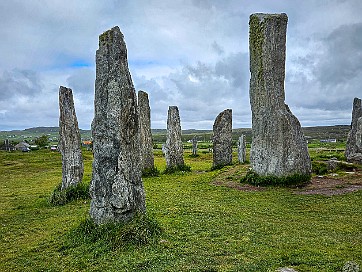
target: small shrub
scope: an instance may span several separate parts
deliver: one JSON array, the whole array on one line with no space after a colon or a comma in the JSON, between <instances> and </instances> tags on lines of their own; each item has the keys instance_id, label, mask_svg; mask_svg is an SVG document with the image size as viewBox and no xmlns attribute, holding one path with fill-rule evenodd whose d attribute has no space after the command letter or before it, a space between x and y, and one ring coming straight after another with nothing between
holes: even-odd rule
<instances>
[{"instance_id":1,"label":"small shrub","mask_svg":"<svg viewBox=\"0 0 362 272\"><path fill-rule=\"evenodd\" d=\"M257 186L280 186L299 185L304 184L310 181L311 177L310 175L299 174L295 174L283 177L279 177L271 175L269 176L261 176L254 171L253 170L249 170L245 176L241 178L241 183L246 183Z\"/></svg>"},{"instance_id":2,"label":"small shrub","mask_svg":"<svg viewBox=\"0 0 362 272\"><path fill-rule=\"evenodd\" d=\"M325 162L313 161L312 162L312 172L316 174L317 175L323 175L327 173L328 171L328 167L326 163Z\"/></svg>"},{"instance_id":3,"label":"small shrub","mask_svg":"<svg viewBox=\"0 0 362 272\"><path fill-rule=\"evenodd\" d=\"M92 244L97 245L97 247L106 248L106 250L115 249L131 245L140 246L155 242L162 232L162 229L157 221L151 217L145 214L137 214L132 220L126 223L108 223L100 225L95 224L89 217L84 220L68 234L62 249L73 248L85 244Z\"/></svg>"},{"instance_id":4,"label":"small shrub","mask_svg":"<svg viewBox=\"0 0 362 272\"><path fill-rule=\"evenodd\" d=\"M158 167L153 167L151 168L146 168L142 170L142 177L154 177L159 176L160 172L157 168Z\"/></svg>"},{"instance_id":5,"label":"small shrub","mask_svg":"<svg viewBox=\"0 0 362 272\"><path fill-rule=\"evenodd\" d=\"M181 165L178 165L170 167L167 167L163 173L166 174L171 174L177 172L189 172L191 171L191 167L185 164Z\"/></svg>"},{"instance_id":6,"label":"small shrub","mask_svg":"<svg viewBox=\"0 0 362 272\"><path fill-rule=\"evenodd\" d=\"M64 190L61 190L61 188L62 184L60 184L55 188L50 197L49 202L52 206L58 206L65 205L65 204L74 200L83 199L88 199L90 198L89 189L89 184L83 183L85 182L81 182L74 186L71 186Z\"/></svg>"},{"instance_id":7,"label":"small shrub","mask_svg":"<svg viewBox=\"0 0 362 272\"><path fill-rule=\"evenodd\" d=\"M189 157L194 158L196 158L200 156L199 154L190 154Z\"/></svg>"}]
</instances>

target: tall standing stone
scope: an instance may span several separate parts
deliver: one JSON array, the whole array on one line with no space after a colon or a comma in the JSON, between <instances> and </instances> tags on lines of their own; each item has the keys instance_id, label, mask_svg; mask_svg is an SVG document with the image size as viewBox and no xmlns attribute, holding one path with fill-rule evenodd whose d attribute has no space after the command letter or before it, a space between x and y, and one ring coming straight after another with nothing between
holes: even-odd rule
<instances>
[{"instance_id":1,"label":"tall standing stone","mask_svg":"<svg viewBox=\"0 0 362 272\"><path fill-rule=\"evenodd\" d=\"M184 165L183 152L183 146L181 136L181 127L180 122L179 111L177 106L169 106L168 112L167 127L167 132L165 148L165 152L166 162L167 168L182 166Z\"/></svg>"},{"instance_id":2,"label":"tall standing stone","mask_svg":"<svg viewBox=\"0 0 362 272\"><path fill-rule=\"evenodd\" d=\"M249 21L250 29L249 35L250 57L250 69L251 73L250 86L250 99L252 114L252 144L250 157L251 165L254 171L260 175L265 176L271 175L281 177L286 177L293 174L310 175L311 171L311 163L307 147L307 143L298 120L292 113L289 108L284 102L285 98L284 86L285 70L286 34L288 16L284 14L252 14Z\"/></svg>"},{"instance_id":3,"label":"tall standing stone","mask_svg":"<svg viewBox=\"0 0 362 272\"><path fill-rule=\"evenodd\" d=\"M351 128L348 135L345 154L347 161L362 164L362 110L361 99L357 98L354 98L353 105L352 115Z\"/></svg>"},{"instance_id":4,"label":"tall standing stone","mask_svg":"<svg viewBox=\"0 0 362 272\"><path fill-rule=\"evenodd\" d=\"M214 122L213 129L213 168L221 167L226 165L230 165L232 162L232 109L226 109L218 115Z\"/></svg>"},{"instance_id":5,"label":"tall standing stone","mask_svg":"<svg viewBox=\"0 0 362 272\"><path fill-rule=\"evenodd\" d=\"M198 142L196 134L192 139L192 154L193 156L197 156L197 148Z\"/></svg>"},{"instance_id":6,"label":"tall standing stone","mask_svg":"<svg viewBox=\"0 0 362 272\"><path fill-rule=\"evenodd\" d=\"M145 211L145 195L141 175L139 117L136 94L128 67L126 46L123 35L117 26L99 35L99 48L96 52L95 110L95 114L92 124L92 131L94 155L92 178L90 190L92 196L90 211L90 216L97 225L108 222L126 222L133 218L136 213Z\"/></svg>"},{"instance_id":7,"label":"tall standing stone","mask_svg":"<svg viewBox=\"0 0 362 272\"><path fill-rule=\"evenodd\" d=\"M238 157L239 163L244 163L246 160L246 146L245 135L241 135L239 138L238 143Z\"/></svg>"},{"instance_id":8,"label":"tall standing stone","mask_svg":"<svg viewBox=\"0 0 362 272\"><path fill-rule=\"evenodd\" d=\"M145 91L138 91L138 105L139 109L140 127L140 137L141 159L141 168L142 170L146 169L150 169L154 168L154 159L151 126L150 109L148 95Z\"/></svg>"},{"instance_id":9,"label":"tall standing stone","mask_svg":"<svg viewBox=\"0 0 362 272\"><path fill-rule=\"evenodd\" d=\"M60 111L59 124L59 149L62 156L62 183L61 190L64 190L71 186L75 186L82 181L84 169L81 147L81 138L74 105L72 89L60 86L59 91L59 107Z\"/></svg>"}]
</instances>

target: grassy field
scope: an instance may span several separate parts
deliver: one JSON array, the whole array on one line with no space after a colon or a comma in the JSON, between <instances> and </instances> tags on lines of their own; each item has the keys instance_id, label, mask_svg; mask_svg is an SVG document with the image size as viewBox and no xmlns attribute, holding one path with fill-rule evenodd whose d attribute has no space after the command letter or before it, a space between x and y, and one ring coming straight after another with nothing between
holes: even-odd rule
<instances>
[{"instance_id":1,"label":"grassy field","mask_svg":"<svg viewBox=\"0 0 362 272\"><path fill-rule=\"evenodd\" d=\"M220 178L233 179L233 176L228 176L228 171L246 172L248 165L235 165L211 172L212 159L210 154L202 154L198 157L192 158L185 154L186 163L192 167L192 172L144 178L148 214L158 221L164 232L157 241L147 245L120 247L114 250L110 250L95 243L80 243L71 247L65 247L68 235L74 229L87 217L89 209L89 200L76 201L63 206L52 207L47 202L52 191L61 180L61 159L59 153L53 153L47 150L41 150L28 153L16 152L12 153L0 152L0 271L274 271L280 267L292 267L299 271L341 271L343 264L348 261L354 261L362 267L362 191L337 196L299 195L286 188L267 188L262 191L242 191L213 184ZM90 182L92 156L90 152L84 151L85 163L85 181ZM165 160L159 151L155 159L156 166L161 171L165 169ZM321 155L321 150L315 150L316 155ZM338 151L327 151L332 154Z\"/></svg>"}]
</instances>

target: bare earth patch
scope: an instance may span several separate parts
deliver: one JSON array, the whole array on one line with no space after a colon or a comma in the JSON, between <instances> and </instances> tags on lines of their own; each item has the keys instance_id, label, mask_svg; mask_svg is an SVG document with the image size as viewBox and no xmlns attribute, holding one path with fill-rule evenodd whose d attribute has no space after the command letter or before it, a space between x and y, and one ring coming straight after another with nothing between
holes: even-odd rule
<instances>
[{"instance_id":1,"label":"bare earth patch","mask_svg":"<svg viewBox=\"0 0 362 272\"><path fill-rule=\"evenodd\" d=\"M317 177L313 177L310 183L305 186L301 188L296 189L292 190L297 194L317 194L329 196L336 195L340 195L348 193L357 191L362 189L362 177L361 173L353 172L353 174L351 173L341 177L337 176L333 177L329 176Z\"/></svg>"},{"instance_id":2,"label":"bare earth patch","mask_svg":"<svg viewBox=\"0 0 362 272\"><path fill-rule=\"evenodd\" d=\"M335 174L331 174L323 176L316 176L312 178L311 182L301 187L293 188L289 189L296 194L311 195L315 195L315 194L328 196L341 195L362 190L362 172L344 172L346 173ZM234 189L247 192L262 191L266 189L266 187L258 186L252 186L254 185L240 183L240 179L247 172L247 166L243 165L235 165L229 167L214 178L211 184L218 186L223 186Z\"/></svg>"}]
</instances>

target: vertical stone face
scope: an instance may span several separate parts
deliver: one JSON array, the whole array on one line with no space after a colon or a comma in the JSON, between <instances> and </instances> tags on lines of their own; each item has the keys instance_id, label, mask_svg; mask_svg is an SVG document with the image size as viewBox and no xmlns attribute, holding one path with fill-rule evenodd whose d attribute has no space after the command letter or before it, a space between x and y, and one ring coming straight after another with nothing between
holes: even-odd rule
<instances>
[{"instance_id":1,"label":"vertical stone face","mask_svg":"<svg viewBox=\"0 0 362 272\"><path fill-rule=\"evenodd\" d=\"M345 154L347 161L362 164L362 110L361 99L357 98L354 98L353 105L352 115L351 128L348 135Z\"/></svg>"},{"instance_id":2,"label":"vertical stone face","mask_svg":"<svg viewBox=\"0 0 362 272\"><path fill-rule=\"evenodd\" d=\"M141 159L141 170L147 169L154 168L154 159L151 126L150 109L148 95L145 91L139 91L138 94L139 120L140 118L140 137Z\"/></svg>"},{"instance_id":3,"label":"vertical stone face","mask_svg":"<svg viewBox=\"0 0 362 272\"><path fill-rule=\"evenodd\" d=\"M62 183L61 190L65 190L70 186L74 186L82 181L84 168L81 147L81 138L74 106L72 90L66 87L60 86L59 93L59 107L60 111L59 124L59 149L62 156Z\"/></svg>"},{"instance_id":4,"label":"vertical stone face","mask_svg":"<svg viewBox=\"0 0 362 272\"><path fill-rule=\"evenodd\" d=\"M195 156L197 155L197 146L198 142L197 140L197 136L195 135L192 139L192 155Z\"/></svg>"},{"instance_id":5,"label":"vertical stone face","mask_svg":"<svg viewBox=\"0 0 362 272\"><path fill-rule=\"evenodd\" d=\"M284 86L285 72L286 35L287 23L288 18L286 14L252 14L249 21L250 29L249 35L250 59L250 69L251 73L250 86L250 99L252 114L252 131L253 135L251 152L250 157L251 165L254 171L263 176L272 175L280 177L295 174L304 174L309 175L311 172L311 163L307 148L307 143L302 132L300 124L298 120L292 113L284 102L285 98Z\"/></svg>"},{"instance_id":6,"label":"vertical stone face","mask_svg":"<svg viewBox=\"0 0 362 272\"><path fill-rule=\"evenodd\" d=\"M141 175L139 117L136 94L128 67L126 46L123 35L117 26L99 36L99 48L96 53L95 109L95 113L92 125L92 131L94 155L92 178L90 190L92 198L91 202L90 215L94 222L98 224L109 222L127 222L138 212L145 212L145 195Z\"/></svg>"},{"instance_id":7,"label":"vertical stone face","mask_svg":"<svg viewBox=\"0 0 362 272\"><path fill-rule=\"evenodd\" d=\"M180 122L179 111L177 106L170 106L168 110L167 129L167 135L165 147L165 151L166 163L167 167L175 167L184 165L183 154L183 148L181 136L181 127Z\"/></svg>"},{"instance_id":8,"label":"vertical stone face","mask_svg":"<svg viewBox=\"0 0 362 272\"><path fill-rule=\"evenodd\" d=\"M246 160L246 148L245 135L241 135L239 138L238 143L238 157L239 163L244 163Z\"/></svg>"},{"instance_id":9,"label":"vertical stone face","mask_svg":"<svg viewBox=\"0 0 362 272\"><path fill-rule=\"evenodd\" d=\"M226 109L218 115L214 122L213 129L213 167L217 167L232 164L232 109Z\"/></svg>"}]
</instances>

